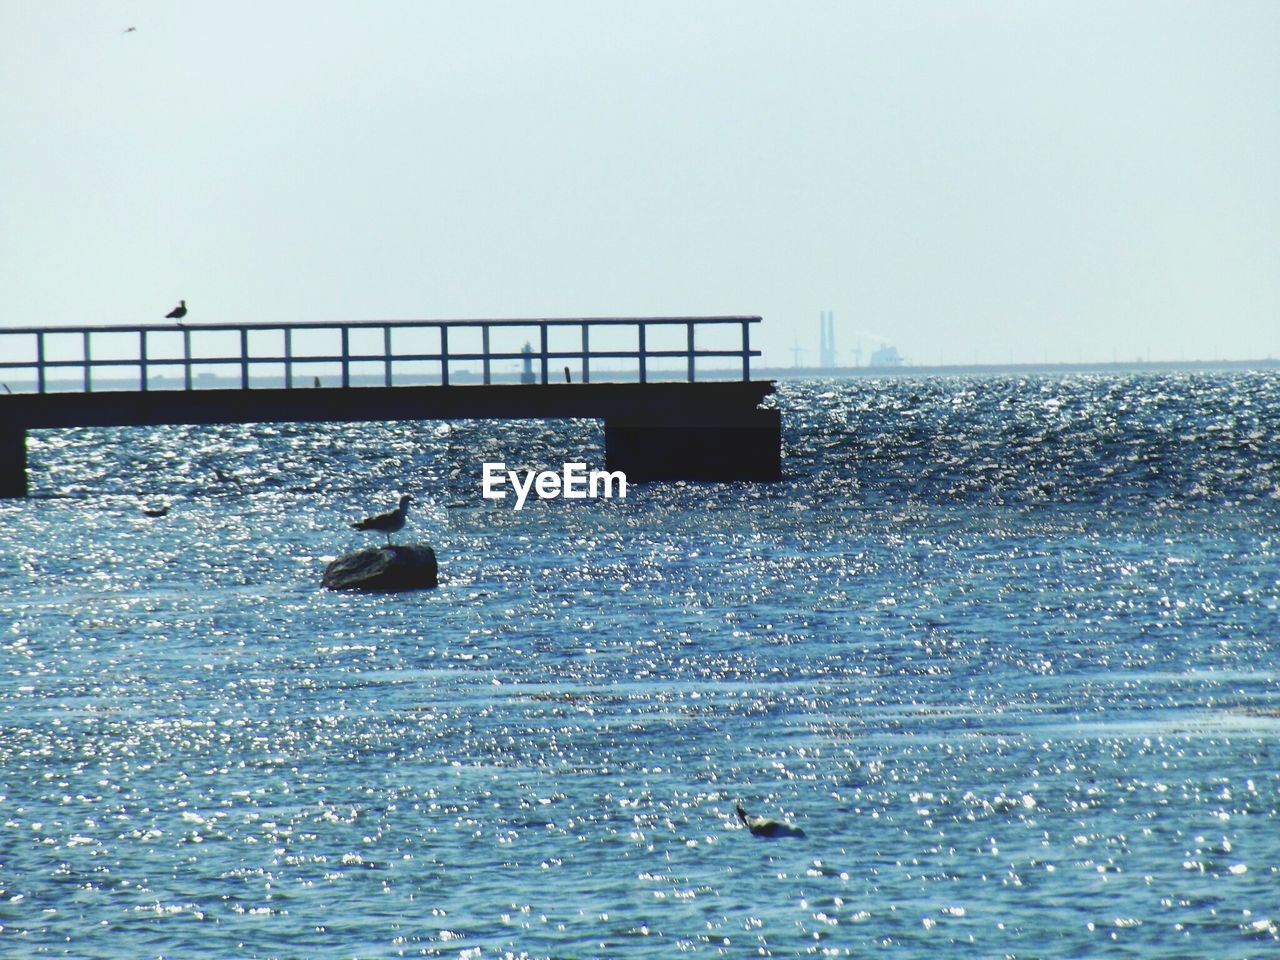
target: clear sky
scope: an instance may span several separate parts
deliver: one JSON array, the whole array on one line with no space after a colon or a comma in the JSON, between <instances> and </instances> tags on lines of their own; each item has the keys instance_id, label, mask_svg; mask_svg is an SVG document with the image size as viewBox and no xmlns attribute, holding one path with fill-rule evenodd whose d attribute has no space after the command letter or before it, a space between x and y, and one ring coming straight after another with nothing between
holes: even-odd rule
<instances>
[{"instance_id":1,"label":"clear sky","mask_svg":"<svg viewBox=\"0 0 1280 960\"><path fill-rule=\"evenodd\" d=\"M364 2L0 0L0 325L157 321L181 297L198 321L760 313L766 362L791 365L794 337L816 362L818 311L834 310L842 358L887 339L914 363L1280 356L1280 2L861 2L368 0Z\"/></svg>"}]
</instances>

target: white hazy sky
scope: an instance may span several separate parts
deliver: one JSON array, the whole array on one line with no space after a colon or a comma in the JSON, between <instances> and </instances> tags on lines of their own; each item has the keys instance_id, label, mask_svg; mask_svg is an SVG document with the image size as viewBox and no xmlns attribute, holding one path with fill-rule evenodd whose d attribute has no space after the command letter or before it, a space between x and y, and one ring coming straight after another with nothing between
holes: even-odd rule
<instances>
[{"instance_id":1,"label":"white hazy sky","mask_svg":"<svg viewBox=\"0 0 1280 960\"><path fill-rule=\"evenodd\" d=\"M816 361L818 311L834 310L842 357L888 338L914 363L1280 356L1280 2L807 2L639 2L218 1L0 0L0 325L156 321L181 297L200 321L760 313L766 361L789 365L795 336Z\"/></svg>"}]
</instances>

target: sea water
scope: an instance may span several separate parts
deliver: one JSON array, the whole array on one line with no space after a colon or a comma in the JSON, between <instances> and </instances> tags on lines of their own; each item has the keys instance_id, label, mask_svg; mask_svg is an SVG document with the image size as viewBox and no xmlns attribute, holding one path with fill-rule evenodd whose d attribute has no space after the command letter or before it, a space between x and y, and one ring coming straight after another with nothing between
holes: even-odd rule
<instances>
[{"instance_id":1,"label":"sea water","mask_svg":"<svg viewBox=\"0 0 1280 960\"><path fill-rule=\"evenodd\" d=\"M677 956L1268 957L1280 952L1280 378L1271 375L820 381L781 385L786 480L776 485L673 483L632 486L625 500L536 501L520 512L481 498L480 464L555 470L569 460L604 466L596 422L225 426L64 430L31 438L32 498L0 503L0 955L7 957L664 957ZM327 560L378 540L347 525L404 492L419 498L399 539L433 543L441 559L438 590L393 595L332 594L318 587ZM753 814L792 821L805 838L754 838L733 815L739 801Z\"/></svg>"}]
</instances>

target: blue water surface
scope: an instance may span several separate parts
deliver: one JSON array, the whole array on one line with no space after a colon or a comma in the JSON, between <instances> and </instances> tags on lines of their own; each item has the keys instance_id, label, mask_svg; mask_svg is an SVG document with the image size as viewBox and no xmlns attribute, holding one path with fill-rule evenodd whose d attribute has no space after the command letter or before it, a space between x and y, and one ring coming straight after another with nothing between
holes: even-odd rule
<instances>
[{"instance_id":1,"label":"blue water surface","mask_svg":"<svg viewBox=\"0 0 1280 960\"><path fill-rule=\"evenodd\" d=\"M32 497L0 506L0 956L106 958L847 956L926 957L1280 957L1280 379L1273 374L819 381L781 385L787 479L780 484L651 484L620 501L538 501L520 512L480 500L479 463L556 469L566 460L604 461L596 422L265 425L66 430L32 436ZM419 497L402 538L433 543L442 563L438 590L394 595L337 594L318 587L327 560L378 539L346 525L404 491ZM736 802L755 814L794 821L805 839L760 840L737 823Z\"/></svg>"}]
</instances>

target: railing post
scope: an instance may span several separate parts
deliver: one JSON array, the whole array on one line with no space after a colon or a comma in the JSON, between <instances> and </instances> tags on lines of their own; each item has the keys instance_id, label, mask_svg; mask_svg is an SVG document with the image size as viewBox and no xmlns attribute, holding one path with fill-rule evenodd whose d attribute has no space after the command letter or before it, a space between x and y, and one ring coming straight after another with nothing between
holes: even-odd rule
<instances>
[{"instance_id":1,"label":"railing post","mask_svg":"<svg viewBox=\"0 0 1280 960\"><path fill-rule=\"evenodd\" d=\"M743 372L742 377L743 381L750 381L750 376L749 364L750 360L750 321L745 319L742 322L742 364Z\"/></svg>"},{"instance_id":2,"label":"railing post","mask_svg":"<svg viewBox=\"0 0 1280 960\"><path fill-rule=\"evenodd\" d=\"M349 328L344 325L340 328L341 342L341 383L344 390L350 386L349 367Z\"/></svg>"},{"instance_id":3,"label":"railing post","mask_svg":"<svg viewBox=\"0 0 1280 960\"><path fill-rule=\"evenodd\" d=\"M582 322L582 350L583 354L582 383L590 383L589 360L590 353L589 334L590 325L586 322Z\"/></svg>"},{"instance_id":4,"label":"railing post","mask_svg":"<svg viewBox=\"0 0 1280 960\"><path fill-rule=\"evenodd\" d=\"M482 362L483 376L483 383L488 386L491 382L490 353L490 329L488 324L482 324L482 352L484 355Z\"/></svg>"},{"instance_id":5,"label":"railing post","mask_svg":"<svg viewBox=\"0 0 1280 960\"><path fill-rule=\"evenodd\" d=\"M148 392L148 364L147 341L147 333L146 328L139 328L139 335L140 382L140 392Z\"/></svg>"},{"instance_id":6,"label":"railing post","mask_svg":"<svg viewBox=\"0 0 1280 960\"><path fill-rule=\"evenodd\" d=\"M183 328L184 352L184 387L186 391L192 391L191 349L191 333L189 329Z\"/></svg>"},{"instance_id":7,"label":"railing post","mask_svg":"<svg viewBox=\"0 0 1280 960\"><path fill-rule=\"evenodd\" d=\"M45 342L45 335L42 331L37 333L37 373L38 393L42 394L46 392L45 357L46 357Z\"/></svg>"},{"instance_id":8,"label":"railing post","mask_svg":"<svg viewBox=\"0 0 1280 960\"><path fill-rule=\"evenodd\" d=\"M694 323L690 320L687 324L688 369L687 374L688 382L694 382L695 378L695 355L694 357L695 344Z\"/></svg>"},{"instance_id":9,"label":"railing post","mask_svg":"<svg viewBox=\"0 0 1280 960\"><path fill-rule=\"evenodd\" d=\"M442 386L449 386L448 356L449 352L448 347L448 326L441 323L440 328L441 358L441 365Z\"/></svg>"},{"instance_id":10,"label":"railing post","mask_svg":"<svg viewBox=\"0 0 1280 960\"><path fill-rule=\"evenodd\" d=\"M544 321L540 326L541 352L541 382L544 386L549 383L548 368L548 326Z\"/></svg>"},{"instance_id":11,"label":"railing post","mask_svg":"<svg viewBox=\"0 0 1280 960\"><path fill-rule=\"evenodd\" d=\"M286 389L291 389L293 385L292 358L292 328L287 327L283 328L284 338L285 378Z\"/></svg>"},{"instance_id":12,"label":"railing post","mask_svg":"<svg viewBox=\"0 0 1280 960\"><path fill-rule=\"evenodd\" d=\"M90 331L86 329L82 333L83 341L84 375L83 380L85 393L90 393L92 388L91 377L91 338Z\"/></svg>"},{"instance_id":13,"label":"railing post","mask_svg":"<svg viewBox=\"0 0 1280 960\"><path fill-rule=\"evenodd\" d=\"M247 390L249 386L248 341L248 329L243 326L240 330L241 372L241 390Z\"/></svg>"},{"instance_id":14,"label":"railing post","mask_svg":"<svg viewBox=\"0 0 1280 960\"><path fill-rule=\"evenodd\" d=\"M391 349L392 345L391 326L387 324L384 328L384 387L390 387L392 383L392 353Z\"/></svg>"},{"instance_id":15,"label":"railing post","mask_svg":"<svg viewBox=\"0 0 1280 960\"><path fill-rule=\"evenodd\" d=\"M647 383L646 358L646 325L642 320L639 324L638 349L639 373L639 383Z\"/></svg>"}]
</instances>

